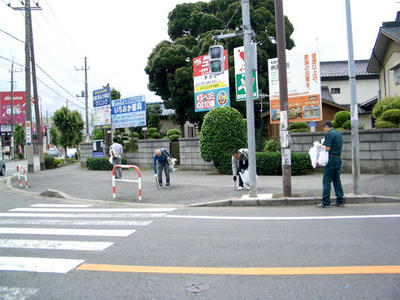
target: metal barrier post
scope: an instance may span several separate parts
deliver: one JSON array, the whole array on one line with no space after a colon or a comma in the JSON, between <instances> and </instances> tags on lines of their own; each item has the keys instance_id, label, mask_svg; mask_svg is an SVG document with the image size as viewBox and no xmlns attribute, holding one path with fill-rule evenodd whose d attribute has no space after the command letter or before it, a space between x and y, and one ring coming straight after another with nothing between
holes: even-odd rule
<instances>
[{"instance_id":1,"label":"metal barrier post","mask_svg":"<svg viewBox=\"0 0 400 300\"><path fill-rule=\"evenodd\" d=\"M27 174L25 167L21 165L17 165L16 170L17 168L17 174L18 178L19 186L22 187L21 178L20 169L22 169L24 174L25 184L25 188L28 189L28 185Z\"/></svg>"},{"instance_id":2,"label":"metal barrier post","mask_svg":"<svg viewBox=\"0 0 400 300\"><path fill-rule=\"evenodd\" d=\"M113 199L117 198L116 197L116 186L115 182L117 181L132 182L137 182L138 184L138 198L140 202L142 199L142 189L141 174L140 170L137 166L131 165L116 165L113 167L112 174L112 185ZM122 168L135 169L137 172L138 176L138 180L119 179L115 179L115 170L118 168Z\"/></svg>"}]
</instances>

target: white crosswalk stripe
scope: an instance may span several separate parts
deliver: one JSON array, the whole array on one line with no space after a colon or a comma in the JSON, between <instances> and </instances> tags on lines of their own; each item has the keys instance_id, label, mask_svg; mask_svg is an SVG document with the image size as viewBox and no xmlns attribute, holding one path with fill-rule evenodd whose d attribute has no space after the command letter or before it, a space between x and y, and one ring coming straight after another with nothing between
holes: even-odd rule
<instances>
[{"instance_id":1,"label":"white crosswalk stripe","mask_svg":"<svg viewBox=\"0 0 400 300\"><path fill-rule=\"evenodd\" d=\"M173 208L93 208L92 205L68 204L37 203L25 208L19 208L11 209L7 212L0 212L0 249L4 249L4 256L0 256L0 271L19 271L53 273L65 273L75 268L82 263L88 254L103 251L118 242L118 238L127 237L136 232L136 227L149 225L154 221L150 219L165 217L166 213L176 210ZM72 259L39 257L49 255L42 251L56 251L61 256L67 251L73 251L79 256ZM9 256L17 248L19 256ZM83 241L83 237L90 237L90 240ZM63 236L75 237L67 240ZM32 237L28 239L24 236L28 235ZM24 257L24 251L29 254ZM103 241L110 238L113 240ZM101 238L100 242L95 240ZM32 252L34 248L36 252Z\"/></svg>"},{"instance_id":2,"label":"white crosswalk stripe","mask_svg":"<svg viewBox=\"0 0 400 300\"><path fill-rule=\"evenodd\" d=\"M33 288L15 287L8 287L0 286L0 299L12 300L16 299L20 300L24 300L34 295L38 292L38 289Z\"/></svg>"}]
</instances>

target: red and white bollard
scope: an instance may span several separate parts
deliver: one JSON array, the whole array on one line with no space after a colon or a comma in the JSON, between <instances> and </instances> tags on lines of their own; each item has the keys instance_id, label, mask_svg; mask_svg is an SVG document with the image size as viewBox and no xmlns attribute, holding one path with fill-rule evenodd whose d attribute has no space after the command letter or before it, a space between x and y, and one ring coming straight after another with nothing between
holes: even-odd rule
<instances>
[{"instance_id":1,"label":"red and white bollard","mask_svg":"<svg viewBox=\"0 0 400 300\"><path fill-rule=\"evenodd\" d=\"M141 177L141 173L139 168L133 165L116 165L113 167L112 174L112 187L113 197L115 200L116 196L116 187L115 183L116 181L133 182L137 182L138 184L138 197L140 202L142 199L142 190ZM118 168L136 169L138 175L138 179L137 180L121 179L115 179L115 170Z\"/></svg>"},{"instance_id":2,"label":"red and white bollard","mask_svg":"<svg viewBox=\"0 0 400 300\"><path fill-rule=\"evenodd\" d=\"M21 165L17 165L16 169L17 169L18 180L19 182L19 186L22 187L21 178L23 176L24 176L25 182L25 188L28 189L28 185L27 174L25 167ZM20 173L21 169L23 173L23 174Z\"/></svg>"}]
</instances>

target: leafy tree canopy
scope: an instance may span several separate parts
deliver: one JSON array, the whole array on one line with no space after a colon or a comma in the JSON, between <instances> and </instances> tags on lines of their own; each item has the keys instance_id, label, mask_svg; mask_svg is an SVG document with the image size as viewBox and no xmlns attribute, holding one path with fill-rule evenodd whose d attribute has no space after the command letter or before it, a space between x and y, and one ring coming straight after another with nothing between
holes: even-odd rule
<instances>
[{"instance_id":1,"label":"leafy tree canopy","mask_svg":"<svg viewBox=\"0 0 400 300\"><path fill-rule=\"evenodd\" d=\"M201 122L205 113L194 113L193 94L192 58L208 53L209 46L213 45L212 36L225 32L233 32L242 25L240 1L236 0L213 0L209 2L184 3L177 5L169 14L168 31L171 41L161 41L153 50L149 57L145 70L149 77L148 88L163 99L166 108L175 109L176 113L174 119L177 123L182 124L188 120L194 123ZM256 34L255 40L258 44L258 72L259 88L263 93L268 93L268 67L267 60L277 56L275 37L276 33L274 11L274 0L252 0L250 4L251 25ZM229 63L231 106L237 108L244 114L246 105L242 102L236 102L235 96L234 75L233 49L243 45L242 36L221 41L225 49L228 49ZM286 44L287 49L294 48L294 43L290 36L295 28L285 16Z\"/></svg>"}]
</instances>

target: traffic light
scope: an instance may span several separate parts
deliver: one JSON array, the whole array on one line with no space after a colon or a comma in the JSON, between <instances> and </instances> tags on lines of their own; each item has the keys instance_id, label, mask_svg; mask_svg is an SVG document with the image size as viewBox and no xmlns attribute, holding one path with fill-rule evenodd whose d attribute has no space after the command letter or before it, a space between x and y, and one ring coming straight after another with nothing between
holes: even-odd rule
<instances>
[{"instance_id":1,"label":"traffic light","mask_svg":"<svg viewBox=\"0 0 400 300\"><path fill-rule=\"evenodd\" d=\"M210 74L212 75L216 75L223 74L224 72L225 67L224 58L224 50L223 46L219 45L214 45L209 48L209 64Z\"/></svg>"}]
</instances>

